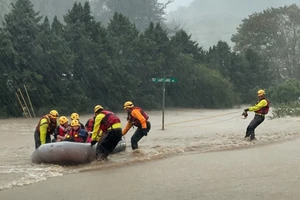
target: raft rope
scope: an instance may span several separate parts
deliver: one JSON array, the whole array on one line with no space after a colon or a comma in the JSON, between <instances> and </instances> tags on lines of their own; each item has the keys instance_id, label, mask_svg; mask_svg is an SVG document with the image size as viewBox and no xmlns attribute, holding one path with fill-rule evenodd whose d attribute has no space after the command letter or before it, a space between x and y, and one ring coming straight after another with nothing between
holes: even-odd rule
<instances>
[{"instance_id":1,"label":"raft rope","mask_svg":"<svg viewBox=\"0 0 300 200\"><path fill-rule=\"evenodd\" d=\"M215 118L227 115L235 114L240 113L240 111L236 111L236 112L227 113L211 116L205 117L194 119L182 121L170 123L163 125L165 126L169 126L185 123L196 121L199 121L208 119ZM239 116L235 116L221 121L204 124L190 125L188 126L196 126L207 125L220 123L226 121L227 121L240 117L240 114ZM154 125L156 126L152 126L155 127L161 127L161 125Z\"/></svg>"},{"instance_id":2,"label":"raft rope","mask_svg":"<svg viewBox=\"0 0 300 200\"><path fill-rule=\"evenodd\" d=\"M227 113L211 116L199 118L188 120L181 121L170 123L165 124L164 126L172 126L174 125L186 123L195 121L199 121L208 119L215 118L227 115L235 114L240 113L240 111L236 111L236 112ZM241 116L239 115L227 119L215 122L208 123L204 124L188 125L190 127L206 125L216 124L231 120L237 118ZM28 130L21 130L17 132L28 132ZM156 126L151 126L154 127L161 127L161 125L154 125ZM12 131L6 130L6 132L14 132Z\"/></svg>"}]
</instances>

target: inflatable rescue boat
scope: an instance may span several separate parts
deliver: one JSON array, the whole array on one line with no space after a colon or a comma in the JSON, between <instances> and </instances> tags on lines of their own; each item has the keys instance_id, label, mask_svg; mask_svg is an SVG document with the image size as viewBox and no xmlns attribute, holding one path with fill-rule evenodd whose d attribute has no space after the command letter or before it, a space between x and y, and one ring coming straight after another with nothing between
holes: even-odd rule
<instances>
[{"instance_id":1,"label":"inflatable rescue boat","mask_svg":"<svg viewBox=\"0 0 300 200\"><path fill-rule=\"evenodd\" d=\"M50 164L69 165L84 164L92 162L96 157L96 149L97 143L92 148L90 143L65 142L56 142L52 143L49 143L42 145L32 153L32 162L38 164L45 163ZM113 152L113 153L117 153L123 151L125 151L126 147L126 142L124 136L120 141Z\"/></svg>"}]
</instances>

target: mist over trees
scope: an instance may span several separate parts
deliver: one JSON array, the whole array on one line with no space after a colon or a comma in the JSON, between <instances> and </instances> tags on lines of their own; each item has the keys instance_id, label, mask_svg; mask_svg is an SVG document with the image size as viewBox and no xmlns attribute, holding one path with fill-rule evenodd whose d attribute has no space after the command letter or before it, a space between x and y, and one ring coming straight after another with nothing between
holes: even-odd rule
<instances>
[{"instance_id":1,"label":"mist over trees","mask_svg":"<svg viewBox=\"0 0 300 200\"><path fill-rule=\"evenodd\" d=\"M293 5L276 8L273 8L265 10L261 13L255 13L249 16L249 18L243 20L243 23L238 28L237 33L233 35L232 40L235 44L234 49L236 51L242 52L250 48L262 55L272 64L272 68L275 72L278 78L293 78L300 79L300 8L294 4Z\"/></svg>"},{"instance_id":2,"label":"mist over trees","mask_svg":"<svg viewBox=\"0 0 300 200\"><path fill-rule=\"evenodd\" d=\"M300 0L208 0L194 0L188 7L180 7L176 10L168 14L167 19L167 23L172 25L174 21L181 23L186 31L192 34L192 39L196 40L198 43L206 49L215 44L220 40L225 41L232 47L235 43L231 41L232 34L236 33L236 29L244 18L246 18L253 13L262 11L272 7L275 8L282 7L286 5L296 4L300 5Z\"/></svg>"},{"instance_id":3,"label":"mist over trees","mask_svg":"<svg viewBox=\"0 0 300 200\"><path fill-rule=\"evenodd\" d=\"M156 0L138 0L140 1L132 0L88 0L89 4L91 8L91 14L97 21L101 21L105 26L113 16L115 12L121 13L129 18L130 22L136 25L139 30L143 30L149 26L150 22L154 22L155 23L164 21L166 13L165 14L165 9L168 4L172 2L172 0L162 3ZM47 16L51 21L56 15L59 20L63 22L64 18L63 17L73 5L75 3L80 3L83 5L87 0L62 0L64 1L56 0L32 0L33 5L35 10L39 11L41 15ZM15 3L17 0L2 0L0 3L0 7L1 13L6 14L8 13L11 7L10 3ZM0 19L3 22L3 14ZM2 6L4 8L1 10Z\"/></svg>"},{"instance_id":4,"label":"mist over trees","mask_svg":"<svg viewBox=\"0 0 300 200\"><path fill-rule=\"evenodd\" d=\"M291 27L290 32L284 32L285 38L298 39L292 30L298 30L297 9L294 5L253 14L242 22L233 40L237 44L233 51L227 42L220 41L205 51L185 30L179 29L170 34L163 24L158 22L164 18L164 12L156 13L158 21L151 22L146 19L139 27L128 17L121 13L114 12L107 22L99 20L92 14L92 5L87 2L77 2L71 5L69 9L63 16L63 20L56 16L45 16L36 11L33 3L29 0L18 0L4 17L4 23L0 31L0 79L1 83L0 112L1 117L19 116L23 113L15 95L16 89L26 86L37 114L43 114L51 109L56 109L61 113L69 114L73 112L90 113L95 104L99 104L116 111L121 110L124 102L130 100L147 109L157 109L161 108L162 88L162 83L152 82L152 78L162 78L164 74L168 78L177 78L178 82L174 83L166 83L166 106L171 107L210 108L227 108L243 103L248 103L253 101L257 88L270 88L276 100L281 101L274 84L282 83L289 78L297 79L286 84L298 86L298 76L294 75L293 71L282 76L282 71L278 70L292 66L291 70L297 70L297 60L298 42L286 43L286 47L292 57L284 63L274 64L278 48L281 44L274 41L277 37L268 36L273 42L270 51L261 48L262 31L268 31L274 33ZM249 26L264 17L269 11L271 16L284 18L271 28L270 22L266 21L270 28L253 30L252 38L247 35ZM292 23L285 16L294 17ZM280 36L279 42L283 40ZM294 48L289 49L292 44Z\"/></svg>"}]
</instances>

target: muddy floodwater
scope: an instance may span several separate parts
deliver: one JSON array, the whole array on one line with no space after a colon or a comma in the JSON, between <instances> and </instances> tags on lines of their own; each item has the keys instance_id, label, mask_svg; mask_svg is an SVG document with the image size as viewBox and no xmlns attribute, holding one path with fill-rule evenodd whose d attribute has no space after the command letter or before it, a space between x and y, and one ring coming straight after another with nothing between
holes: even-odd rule
<instances>
[{"instance_id":1,"label":"muddy floodwater","mask_svg":"<svg viewBox=\"0 0 300 200\"><path fill-rule=\"evenodd\" d=\"M126 136L127 148L125 152L110 156L107 163L95 163L69 167L54 165L37 165L31 163L31 155L34 150L33 131L39 119L14 119L0 120L0 199L38 199L39 194L33 194L37 188L40 192L49 193L42 198L46 200L56 187L57 182L62 182L65 188L69 189L78 187L76 181L83 182L87 181L87 192L84 197L70 194L66 192L58 191L59 199L97 199L97 184L101 184L99 179L107 181L103 185L111 184L110 189L103 193L109 199L119 196L126 199L151 199L222 199L217 194L224 194L224 199L252 199L238 194L234 195L233 190L228 188L235 184L235 189L240 188L240 192L245 190L245 194L250 195L246 187L234 182L234 177L238 180L245 175L251 181L262 182L269 174L264 174L265 166L262 171L255 171L259 164L268 161L268 156L266 152L278 152L273 155L278 156L284 153L284 147L290 149L292 145L299 146L298 136L300 124L300 118L290 118L272 119L268 118L256 129L257 141L251 142L244 140L245 130L253 116L251 112L246 120L241 117L242 109L207 110L179 109L177 110L167 110L165 114L165 130L161 130L161 111L148 112L152 126L150 133L139 142L140 150L133 153L130 146L130 139L135 129L130 130ZM279 172L286 175L285 170L281 168L294 166L299 159L299 155L292 161L294 155L290 154L286 159L283 155L272 164L271 160L266 165L274 166L277 164L281 166ZM297 199L298 191L281 192L281 196L270 196L277 185L274 183L272 192L268 187L266 193L273 199ZM264 193L261 187L256 188L253 184L249 190L253 192L253 199L270 199ZM151 191L160 191L151 197L145 197L142 191L147 191L144 186L152 183L157 185L151 186ZM120 189L114 191L112 187L112 181L117 181L119 186L123 188L124 195ZM228 186L224 183L215 183L209 179L223 181L228 178ZM123 126L125 126L125 113L119 113ZM286 180L289 184L292 179L287 180L279 175L280 182L284 185ZM85 123L90 116L81 116L81 122ZM236 167L244 173L238 174L234 173ZM299 170L294 178L298 180ZM265 156L266 158L258 158L254 156ZM201 191L201 195L195 192L193 191ZM299 148L295 150L300 155ZM143 190L137 188L142 185ZM112 191L114 195L109 193L108 191ZM168 181L174 180L173 184ZM99 186L99 194L100 188L106 186ZM178 174L173 170L177 169Z\"/></svg>"}]
</instances>

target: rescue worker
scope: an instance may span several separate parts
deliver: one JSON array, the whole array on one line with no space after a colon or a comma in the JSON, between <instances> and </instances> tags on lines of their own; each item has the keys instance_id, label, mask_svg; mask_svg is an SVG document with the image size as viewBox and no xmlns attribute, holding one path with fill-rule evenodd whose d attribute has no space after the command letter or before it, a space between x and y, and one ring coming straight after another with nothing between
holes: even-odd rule
<instances>
[{"instance_id":1,"label":"rescue worker","mask_svg":"<svg viewBox=\"0 0 300 200\"><path fill-rule=\"evenodd\" d=\"M93 117L92 117L86 122L85 126L85 130L88 132L89 136L87 142L89 142L89 144L92 140L92 133L94 125L95 117L94 115Z\"/></svg>"},{"instance_id":2,"label":"rescue worker","mask_svg":"<svg viewBox=\"0 0 300 200\"><path fill-rule=\"evenodd\" d=\"M94 116L89 119L88 120L85 125L85 130L88 132L92 132L93 130L95 118L95 116Z\"/></svg>"},{"instance_id":3,"label":"rescue worker","mask_svg":"<svg viewBox=\"0 0 300 200\"><path fill-rule=\"evenodd\" d=\"M57 126L57 119L59 115L57 111L55 110L51 110L49 113L40 118L40 119L36 127L34 134L35 143L35 147L36 149L43 144L50 143L51 143L51 137L50 135L54 133L54 131Z\"/></svg>"},{"instance_id":4,"label":"rescue worker","mask_svg":"<svg viewBox=\"0 0 300 200\"><path fill-rule=\"evenodd\" d=\"M137 127L137 129L131 138L131 144L132 150L138 149L138 143L142 137L147 136L151 128L151 123L148 121L149 117L142 109L138 107L134 107L134 104L130 101L128 101L124 103L124 110L126 110L128 115L127 119L127 123L125 127L122 132L123 135L125 135L133 125Z\"/></svg>"},{"instance_id":5,"label":"rescue worker","mask_svg":"<svg viewBox=\"0 0 300 200\"><path fill-rule=\"evenodd\" d=\"M80 118L78 113L72 113L70 117L72 122L72 120L78 120L80 124L80 128L83 129L85 129L84 125L80 122Z\"/></svg>"},{"instance_id":6,"label":"rescue worker","mask_svg":"<svg viewBox=\"0 0 300 200\"><path fill-rule=\"evenodd\" d=\"M85 143L87 139L88 135L85 129L81 129L80 126L80 124L78 120L72 120L71 123L71 128L69 132L66 135L63 141L78 142Z\"/></svg>"},{"instance_id":7,"label":"rescue worker","mask_svg":"<svg viewBox=\"0 0 300 200\"><path fill-rule=\"evenodd\" d=\"M91 146L95 145L98 142L96 150L96 154L97 160L103 160L103 161L107 160L108 155L113 151L122 137L122 128L120 120L114 113L106 110L100 105L96 105L94 109L95 116L95 120L92 135L92 139ZM105 135L106 135L104 139L102 140L100 138Z\"/></svg>"},{"instance_id":8,"label":"rescue worker","mask_svg":"<svg viewBox=\"0 0 300 200\"><path fill-rule=\"evenodd\" d=\"M265 119L265 115L268 114L270 102L265 98L265 94L266 94L264 90L260 89L259 91L258 89L257 95L259 99L257 103L254 106L244 109L243 115L246 117L248 116L248 111L254 111L255 113L254 119L251 121L247 128L245 138L250 137L250 141L251 140L257 139L255 137L255 131L256 127L260 125Z\"/></svg>"},{"instance_id":9,"label":"rescue worker","mask_svg":"<svg viewBox=\"0 0 300 200\"><path fill-rule=\"evenodd\" d=\"M53 138L52 142L59 142L63 140L70 129L68 122L68 118L65 116L61 116L59 119L59 123L60 125L56 127L56 128L54 132L54 140Z\"/></svg>"}]
</instances>

